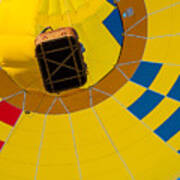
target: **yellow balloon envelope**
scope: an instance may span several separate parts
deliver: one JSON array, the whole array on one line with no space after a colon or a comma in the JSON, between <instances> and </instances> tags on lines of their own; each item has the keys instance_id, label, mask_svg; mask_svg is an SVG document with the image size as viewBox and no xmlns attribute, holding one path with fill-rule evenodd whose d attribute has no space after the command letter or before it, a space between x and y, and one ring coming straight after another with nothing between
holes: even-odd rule
<instances>
[{"instance_id":1,"label":"yellow balloon envelope","mask_svg":"<svg viewBox=\"0 0 180 180\"><path fill-rule=\"evenodd\" d=\"M76 180L177 180L180 176L180 55L179 51L180 33L180 2L176 0L114 0L27 0L0 0L0 135L0 180L49 180L53 179ZM57 94L49 94L44 88L35 53L35 40L42 30L50 25L55 30L62 27L73 27L78 32L80 40L85 48L83 55L88 68L88 80L84 86Z\"/></svg>"}]
</instances>

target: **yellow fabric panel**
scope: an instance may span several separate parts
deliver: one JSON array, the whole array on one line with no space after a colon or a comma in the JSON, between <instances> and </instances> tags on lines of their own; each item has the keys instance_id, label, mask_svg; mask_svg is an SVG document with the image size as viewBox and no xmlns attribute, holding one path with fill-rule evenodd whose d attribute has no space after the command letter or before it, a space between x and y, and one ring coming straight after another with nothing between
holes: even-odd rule
<instances>
[{"instance_id":1,"label":"yellow fabric panel","mask_svg":"<svg viewBox=\"0 0 180 180\"><path fill-rule=\"evenodd\" d=\"M2 158L0 157L1 168L0 169L0 179L5 180L30 180L34 179L33 174L34 176L35 168L35 167L30 164L26 163L17 162L17 160L13 160L6 158ZM23 154L22 155L23 157Z\"/></svg>"},{"instance_id":2,"label":"yellow fabric panel","mask_svg":"<svg viewBox=\"0 0 180 180\"><path fill-rule=\"evenodd\" d=\"M129 81L118 91L114 95L121 103L127 107L128 107L136 101L146 90L147 89L134 83L130 81Z\"/></svg>"},{"instance_id":3,"label":"yellow fabric panel","mask_svg":"<svg viewBox=\"0 0 180 180\"><path fill-rule=\"evenodd\" d=\"M153 62L170 63L177 63L177 62L173 60L175 59L168 59L167 55L169 50L169 47L170 37L163 37L165 38L149 39L147 41L146 48L143 56L143 60Z\"/></svg>"},{"instance_id":4,"label":"yellow fabric panel","mask_svg":"<svg viewBox=\"0 0 180 180\"><path fill-rule=\"evenodd\" d=\"M29 67L30 65L29 69L33 67L30 67L35 65L33 64L35 64L33 60L35 54L34 49L34 40L32 36L18 35L8 35L10 34L2 35L1 33L0 38L1 42L3 42L4 43L0 43L0 48L1 60L0 58L1 63L0 65L2 68L7 67L11 67L13 68L17 66L26 69L24 68L28 69L28 65Z\"/></svg>"},{"instance_id":5,"label":"yellow fabric panel","mask_svg":"<svg viewBox=\"0 0 180 180\"><path fill-rule=\"evenodd\" d=\"M170 6L175 3L179 2L179 0L157 0L159 1L153 0L145 0L146 8L148 12L148 13L152 13L153 12L169 6Z\"/></svg>"},{"instance_id":6,"label":"yellow fabric panel","mask_svg":"<svg viewBox=\"0 0 180 180\"><path fill-rule=\"evenodd\" d=\"M177 23L178 18L179 20L180 13L180 9L179 11L180 7L180 3L179 5L172 7L173 14L172 12L173 16L173 24L172 31L173 33L178 32L179 32L180 28L180 23ZM174 2L179 2L179 0L174 0Z\"/></svg>"},{"instance_id":7,"label":"yellow fabric panel","mask_svg":"<svg viewBox=\"0 0 180 180\"><path fill-rule=\"evenodd\" d=\"M168 21L172 23L170 23L171 25L171 33L169 34L173 34L176 36L171 37L171 41L169 43L168 53L167 56L166 61L171 62L171 61L179 65L180 65L179 59L180 59L179 47L180 35L179 36L180 28L180 23L176 23L179 21L180 13L180 2L179 4L171 8L171 12L172 16L169 16ZM178 2L179 1L175 0L174 2ZM171 19L169 18L172 17Z\"/></svg>"},{"instance_id":8,"label":"yellow fabric panel","mask_svg":"<svg viewBox=\"0 0 180 180\"><path fill-rule=\"evenodd\" d=\"M9 132L11 131L12 127L6 124L1 121L0 122L0 140L5 141L8 136Z\"/></svg>"},{"instance_id":9,"label":"yellow fabric panel","mask_svg":"<svg viewBox=\"0 0 180 180\"><path fill-rule=\"evenodd\" d=\"M171 138L168 142L168 143L178 151L180 150L180 130L178 133Z\"/></svg>"},{"instance_id":10,"label":"yellow fabric panel","mask_svg":"<svg viewBox=\"0 0 180 180\"><path fill-rule=\"evenodd\" d=\"M0 101L1 103L2 99L0 96ZM2 59L2 58L1 56L0 59L0 63ZM1 70L1 64L0 66L0 72Z\"/></svg>"},{"instance_id":11,"label":"yellow fabric panel","mask_svg":"<svg viewBox=\"0 0 180 180\"><path fill-rule=\"evenodd\" d=\"M158 2L154 0L149 1L149 0L147 2L148 5L146 6L149 13L155 13L153 14L148 16L148 37L160 36L179 33L180 26L177 22L179 18L180 14L180 4L178 0L168 1L170 0L159 0ZM175 5L178 1L178 4L173 6L174 3ZM158 10L158 11L155 10L159 9Z\"/></svg>"},{"instance_id":12,"label":"yellow fabric panel","mask_svg":"<svg viewBox=\"0 0 180 180\"><path fill-rule=\"evenodd\" d=\"M24 89L33 89L37 90L39 88L43 88L41 77L37 61L34 57L35 57L34 52L34 40L32 36L20 36L3 35L5 36L0 36L0 41L5 43L0 43L0 53L3 57L0 61L0 65L10 76L17 84L20 87Z\"/></svg>"},{"instance_id":13,"label":"yellow fabric panel","mask_svg":"<svg viewBox=\"0 0 180 180\"><path fill-rule=\"evenodd\" d=\"M125 149L129 147L134 143L142 138L147 135L147 131L143 131L139 125L138 121L140 121L135 117L132 114L126 110L119 104L114 100L111 98L110 98L103 103L95 107L96 110L100 118L103 122L106 122L106 128L110 127L111 128L112 128L116 125L119 130L118 130L120 135L123 136L120 138L121 146L118 148ZM135 137L134 135L135 131L139 132Z\"/></svg>"},{"instance_id":14,"label":"yellow fabric panel","mask_svg":"<svg viewBox=\"0 0 180 180\"><path fill-rule=\"evenodd\" d=\"M179 33L179 23L177 23L179 19L180 11L180 5L178 4L173 6L171 5L178 2L177 0L173 1L169 1L165 0L166 1L159 0L161 1L147 1L147 6L148 12L153 12L158 9L159 11L149 16L148 17L148 37L155 37L157 38L154 39L148 39L143 59L148 61L152 61L166 63L170 63L179 64L179 57L180 59L178 45L180 36L176 33ZM171 36L174 35L173 37L168 37ZM162 11L160 9L163 8ZM161 36L160 37L156 37L157 36Z\"/></svg>"},{"instance_id":15,"label":"yellow fabric panel","mask_svg":"<svg viewBox=\"0 0 180 180\"><path fill-rule=\"evenodd\" d=\"M1 36L3 34L9 35L11 34L20 35L24 34L29 35L33 35L35 32L35 17L37 9L37 1L32 0L27 1L21 0L11 0L5 1L7 0L0 2L0 19L1 25L0 32Z\"/></svg>"},{"instance_id":16,"label":"yellow fabric panel","mask_svg":"<svg viewBox=\"0 0 180 180\"><path fill-rule=\"evenodd\" d=\"M149 16L148 17L148 37L160 36L168 34L171 34L172 26L172 21L170 21L172 18L172 9L170 8L168 9L153 15ZM176 31L178 31L177 28Z\"/></svg>"},{"instance_id":17,"label":"yellow fabric panel","mask_svg":"<svg viewBox=\"0 0 180 180\"><path fill-rule=\"evenodd\" d=\"M60 26L70 26L76 24L82 23L84 21L89 17L94 16L94 14L98 11L105 5L111 7L113 7L105 1L97 0L86 1L80 0L71 1L67 0L66 1L62 0L39 0L37 13L37 17L36 22L37 22L36 27L45 25L50 24L55 28L59 27Z\"/></svg>"},{"instance_id":18,"label":"yellow fabric panel","mask_svg":"<svg viewBox=\"0 0 180 180\"><path fill-rule=\"evenodd\" d=\"M173 66L167 65L163 65L161 69L157 75L155 79L149 88L152 90L153 90L162 94L167 95L170 90L173 86L177 79L180 74L180 66Z\"/></svg>"},{"instance_id":19,"label":"yellow fabric panel","mask_svg":"<svg viewBox=\"0 0 180 180\"><path fill-rule=\"evenodd\" d=\"M48 116L42 146L40 160L40 164L38 170L37 179L68 179L70 180L79 179L78 169L77 162L73 145L73 139L71 130L68 118L68 115L62 115L56 116L50 115L52 116Z\"/></svg>"},{"instance_id":20,"label":"yellow fabric panel","mask_svg":"<svg viewBox=\"0 0 180 180\"><path fill-rule=\"evenodd\" d=\"M157 128L175 112L178 108L179 106L180 108L180 103L169 98L165 97L156 108L151 111L143 120L144 122L154 130Z\"/></svg>"},{"instance_id":21,"label":"yellow fabric panel","mask_svg":"<svg viewBox=\"0 0 180 180\"><path fill-rule=\"evenodd\" d=\"M77 144L81 166L83 178L88 180L92 179L97 180L101 179L108 180L113 178L111 177L115 177L118 179L131 179L122 162L121 162L105 134L97 119L95 115L91 109L87 110L72 114L72 118L76 139L77 137Z\"/></svg>"},{"instance_id":22,"label":"yellow fabric panel","mask_svg":"<svg viewBox=\"0 0 180 180\"><path fill-rule=\"evenodd\" d=\"M19 179L17 180L26 179L34 179L36 165L37 163L37 159L40 142L41 134L42 132L43 122L45 115L39 115L31 113L30 115L23 114L19 120L15 129L14 130L12 135L9 140L5 145L2 152L0 154L0 176L1 176L5 177L0 179L6 179L6 177L8 177L12 179Z\"/></svg>"},{"instance_id":23,"label":"yellow fabric panel","mask_svg":"<svg viewBox=\"0 0 180 180\"><path fill-rule=\"evenodd\" d=\"M180 57L179 52L178 46L180 39L180 37L178 36L174 37L168 37L153 39L149 39L147 42L146 49L143 58L143 60L153 62L168 63L174 65L180 65L179 60Z\"/></svg>"},{"instance_id":24,"label":"yellow fabric panel","mask_svg":"<svg viewBox=\"0 0 180 180\"><path fill-rule=\"evenodd\" d=\"M180 62L179 61L180 57L179 48L180 36L174 36L176 37L171 37L171 41L169 42L169 46L168 50L167 59L166 57L164 62L168 62L166 63L170 62L171 64L171 62L176 64L176 65L180 66ZM179 10L180 12L180 9Z\"/></svg>"},{"instance_id":25,"label":"yellow fabric panel","mask_svg":"<svg viewBox=\"0 0 180 180\"><path fill-rule=\"evenodd\" d=\"M146 179L147 180L157 179L170 180L174 175L179 173L180 159L179 155L175 152L166 144L145 126L139 120L134 117L126 110L121 107L118 103L111 99L110 99L103 103L99 105L95 108L100 118L118 149L120 153L124 159L135 178L135 179L142 180Z\"/></svg>"}]
</instances>

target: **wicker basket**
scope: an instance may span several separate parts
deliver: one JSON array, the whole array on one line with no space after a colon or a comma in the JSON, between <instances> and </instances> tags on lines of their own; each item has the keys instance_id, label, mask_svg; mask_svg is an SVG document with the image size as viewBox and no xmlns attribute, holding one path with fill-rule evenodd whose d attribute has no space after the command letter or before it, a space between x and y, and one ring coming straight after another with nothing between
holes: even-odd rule
<instances>
[{"instance_id":1,"label":"wicker basket","mask_svg":"<svg viewBox=\"0 0 180 180\"><path fill-rule=\"evenodd\" d=\"M62 28L57 30L48 32L44 32L39 35L35 41L36 45L36 57L37 57L45 88L48 92L53 93L58 93L61 91L79 87L85 84L87 80L87 67L84 61L81 49L81 45L78 41L78 36L75 30L71 28Z\"/></svg>"}]
</instances>

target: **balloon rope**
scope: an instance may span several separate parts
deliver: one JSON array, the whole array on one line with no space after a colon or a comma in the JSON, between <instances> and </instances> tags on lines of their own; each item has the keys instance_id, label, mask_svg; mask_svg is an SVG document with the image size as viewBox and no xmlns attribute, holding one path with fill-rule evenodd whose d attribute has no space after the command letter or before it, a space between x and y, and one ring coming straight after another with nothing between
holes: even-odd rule
<instances>
[{"instance_id":1,"label":"balloon rope","mask_svg":"<svg viewBox=\"0 0 180 180\"><path fill-rule=\"evenodd\" d=\"M138 63L144 62L149 63L159 64L163 64L169 66L180 66L180 64L172 63L166 63L160 62L156 61L158 62L153 61L143 60L135 60L137 61L125 62L117 64L117 67L120 66L128 65Z\"/></svg>"},{"instance_id":2,"label":"balloon rope","mask_svg":"<svg viewBox=\"0 0 180 180\"><path fill-rule=\"evenodd\" d=\"M90 106L95 116L103 130L107 137L113 148L117 154L119 158L123 164L125 168L132 180L134 180L135 179L132 173L124 159L120 153L119 149L118 149L109 133L102 120L101 119L93 106L93 101L92 92L92 88L89 89L90 102Z\"/></svg>"},{"instance_id":3,"label":"balloon rope","mask_svg":"<svg viewBox=\"0 0 180 180\"><path fill-rule=\"evenodd\" d=\"M72 121L71 114L69 110L65 104L64 103L62 99L60 97L59 100L62 106L63 106L65 110L68 114L69 118L68 117L70 125L72 134L74 148L77 161L78 168L80 179L81 180L82 180L82 172L80 164L79 154L78 153L76 140L75 135L75 133Z\"/></svg>"},{"instance_id":4,"label":"balloon rope","mask_svg":"<svg viewBox=\"0 0 180 180\"><path fill-rule=\"evenodd\" d=\"M39 150L37 158L36 169L34 179L35 180L37 179L38 172L40 161L42 149L43 142L44 140L45 130L46 128L48 115L54 106L57 100L57 98L54 98L53 102L52 100L52 103L49 108L45 115L45 117L43 123L42 131L40 141Z\"/></svg>"}]
</instances>

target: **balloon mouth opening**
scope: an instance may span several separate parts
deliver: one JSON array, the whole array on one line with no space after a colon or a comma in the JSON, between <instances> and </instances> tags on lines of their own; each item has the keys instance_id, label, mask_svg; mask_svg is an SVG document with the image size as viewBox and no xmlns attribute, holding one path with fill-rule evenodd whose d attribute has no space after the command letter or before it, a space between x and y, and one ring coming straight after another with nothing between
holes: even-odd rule
<instances>
[{"instance_id":1,"label":"balloon mouth opening","mask_svg":"<svg viewBox=\"0 0 180 180\"><path fill-rule=\"evenodd\" d=\"M97 105L116 93L131 78L137 69L140 62L138 61L134 63L135 59L140 59L144 51L146 39L140 39L128 37L125 33L132 24L136 22L136 19L147 15L145 8L144 1L142 0L141 7L142 11L139 10L139 4L133 3L129 1L129 6L133 6L133 10L136 14L136 16L127 16L132 19L123 18L122 13L126 11L127 7L122 2L118 2L116 10L111 4L105 3L104 2L103 13L100 13L100 17L89 19L85 23L83 27L78 25L73 25L73 28L75 28L80 36L80 41L83 42L83 46L79 43L78 45L79 51L84 47L86 47L86 51L83 55L87 66L84 65L85 72L87 77L84 78L85 83L82 87L66 90L59 94L50 92L44 90L41 71L41 66L38 65L38 60L34 58L35 52L34 39L26 40L26 37L23 37L20 42L20 38L8 39L17 44L12 44L12 47L16 45L16 51L13 51L14 55L6 54L9 59L9 65L10 60L22 60L21 64L17 64L18 67L9 68L3 68L9 75L8 77L4 71L0 71L7 79L1 83L8 88L12 84L11 92L9 94L0 90L1 97L10 97L11 94L16 94L18 90L27 92L26 105L25 109L32 112L45 113L54 98L61 98L69 109L69 112L75 112L80 110L90 108L90 99L93 106ZM141 27L132 29L138 34L143 34L146 38L147 34L147 19L145 19ZM8 101L9 102L17 107L22 107L22 93L21 96L17 96ZM53 114L60 114L67 113L61 105L57 103L50 113ZM55 68L58 66L54 63L50 64ZM39 44L39 52L41 52L41 45ZM70 36L72 41L77 39ZM34 52L28 55L29 50ZM29 87L30 81L32 81L31 87ZM135 43L137 48L133 48ZM28 42L33 45L31 47ZM66 74L66 70L62 74ZM43 49L45 48L43 43ZM28 60L27 57L31 57Z\"/></svg>"}]
</instances>

